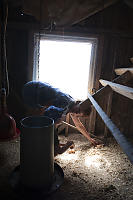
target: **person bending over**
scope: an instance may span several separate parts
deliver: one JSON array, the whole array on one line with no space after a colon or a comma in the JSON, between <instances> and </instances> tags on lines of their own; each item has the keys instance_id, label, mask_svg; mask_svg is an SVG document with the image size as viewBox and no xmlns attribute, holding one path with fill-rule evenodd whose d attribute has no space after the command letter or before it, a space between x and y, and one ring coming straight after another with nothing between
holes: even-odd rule
<instances>
[{"instance_id":1,"label":"person bending over","mask_svg":"<svg viewBox=\"0 0 133 200\"><path fill-rule=\"evenodd\" d=\"M64 93L57 88L55 88L49 84L44 82L36 81L30 81L24 85L22 93L23 97L24 104L27 106L29 114L36 115L43 115L51 118L54 119L55 127L55 135L54 133L55 141L55 155L62 153L68 149L72 144L73 142L70 141L65 144L65 146L63 146L59 144L57 132L56 127L61 121L64 116L68 113L72 113L73 118L75 124L77 128L81 133L85 133L88 134L88 138L91 143L95 146L97 145L96 141L90 137L90 136L87 132L84 126L76 122L79 118L75 117L78 115L78 117L81 116L88 115L90 112L90 110L87 111L80 108L80 104L79 102L74 100L69 94Z\"/></svg>"}]
</instances>

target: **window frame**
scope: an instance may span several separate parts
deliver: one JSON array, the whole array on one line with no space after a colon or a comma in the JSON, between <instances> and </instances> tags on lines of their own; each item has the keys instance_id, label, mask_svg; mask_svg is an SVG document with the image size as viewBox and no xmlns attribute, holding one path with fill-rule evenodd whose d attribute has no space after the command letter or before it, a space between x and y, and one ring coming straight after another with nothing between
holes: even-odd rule
<instances>
[{"instance_id":1,"label":"window frame","mask_svg":"<svg viewBox=\"0 0 133 200\"><path fill-rule=\"evenodd\" d=\"M97 37L93 37L88 35L75 35L71 34L63 35L65 34L47 33L49 34L43 33L34 33L33 58L32 66L33 70L32 76L32 80L39 80L39 59L40 51L39 53L40 47L40 43L39 41L44 39L56 41L66 41L81 42L85 42L90 43L92 44L91 59L90 64L90 68L88 76L88 92L92 94L94 92L94 88L96 77L95 78L96 70L97 53L98 43L98 39Z\"/></svg>"}]
</instances>

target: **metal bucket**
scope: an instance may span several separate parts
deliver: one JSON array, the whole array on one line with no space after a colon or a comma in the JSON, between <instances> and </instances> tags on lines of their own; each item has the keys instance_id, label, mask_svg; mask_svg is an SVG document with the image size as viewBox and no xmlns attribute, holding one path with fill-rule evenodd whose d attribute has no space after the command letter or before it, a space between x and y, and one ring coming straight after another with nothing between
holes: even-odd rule
<instances>
[{"instance_id":1,"label":"metal bucket","mask_svg":"<svg viewBox=\"0 0 133 200\"><path fill-rule=\"evenodd\" d=\"M37 189L42 188L46 189L50 187L53 181L54 169L54 121L50 118L42 116L30 116L21 120L21 127L20 148L20 176L21 182L24 186Z\"/></svg>"}]
</instances>

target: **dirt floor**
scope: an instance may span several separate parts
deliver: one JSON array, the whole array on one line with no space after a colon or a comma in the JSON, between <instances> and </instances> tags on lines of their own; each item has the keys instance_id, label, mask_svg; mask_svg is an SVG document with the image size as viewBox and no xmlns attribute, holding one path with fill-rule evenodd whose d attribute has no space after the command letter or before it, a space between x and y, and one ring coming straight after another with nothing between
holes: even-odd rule
<instances>
[{"instance_id":1,"label":"dirt floor","mask_svg":"<svg viewBox=\"0 0 133 200\"><path fill-rule=\"evenodd\" d=\"M60 188L51 196L46 199L51 200L114 200L133 200L133 167L128 160L126 155L122 151L119 146L114 140L108 141L107 145L100 147L95 148L90 146L89 141L80 134L70 134L67 138L63 136L59 136L63 144L68 140L73 140L75 144L74 150L67 150L63 155L59 155L55 158L55 162L60 165L64 172L64 182ZM0 200L16 200L21 199L13 191L9 183L9 176L15 167L20 164L20 160L19 151L20 144L19 140L15 140L15 141L3 143L0 143Z\"/></svg>"}]
</instances>

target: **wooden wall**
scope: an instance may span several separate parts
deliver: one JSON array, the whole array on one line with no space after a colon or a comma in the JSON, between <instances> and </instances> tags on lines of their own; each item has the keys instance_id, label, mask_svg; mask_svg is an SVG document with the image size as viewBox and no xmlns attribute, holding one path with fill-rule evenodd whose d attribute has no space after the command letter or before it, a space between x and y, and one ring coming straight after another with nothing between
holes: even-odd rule
<instances>
[{"instance_id":1,"label":"wooden wall","mask_svg":"<svg viewBox=\"0 0 133 200\"><path fill-rule=\"evenodd\" d=\"M28 32L24 30L21 29L21 30L9 28L7 32L7 61L8 65L9 81L10 92L8 98L7 97L8 110L10 114L14 117L17 123L18 125L20 120L24 115L24 111L25 113L24 107L22 101L22 88L24 84L28 79Z\"/></svg>"},{"instance_id":2,"label":"wooden wall","mask_svg":"<svg viewBox=\"0 0 133 200\"><path fill-rule=\"evenodd\" d=\"M121 1L117 4L109 7L74 26L65 29L67 33L67 31L74 33L88 33L92 35L98 35L99 38L102 38L103 42L99 44L103 46L98 48L99 52L98 52L101 64L99 64L99 60L97 60L97 67L101 68L100 78L104 79L111 80L116 77L114 72L114 68L126 66L130 65L129 59L133 54L133 25L132 21L133 17L133 10ZM29 53L28 45L30 32L33 31L33 27L29 25L25 28L25 27L22 28L20 23L18 23L18 27L10 25L8 30L7 39L7 44L8 64L9 70L10 86L15 92L21 100L21 93L22 87L25 82L29 80L28 51ZM131 120L131 112L127 112L128 109L131 109L132 102L130 106L128 99L126 105L124 108L125 102L119 95L114 95L113 99L112 108L111 118L115 121L117 125L121 124L122 125L124 113L129 113L126 117L127 120L125 121L126 125L124 126L123 131L127 133L132 132L132 127L128 125ZM14 100L15 98L13 94L8 101L9 110L19 123L19 119L24 115L23 109L19 107L22 106L18 99ZM104 125L98 115L96 117L96 126L95 130L97 134L99 133L103 133L104 129ZM106 112L107 106L107 97L106 95L99 99L98 102ZM119 112L123 107L122 116L121 118ZM116 113L118 109L118 114Z\"/></svg>"},{"instance_id":3,"label":"wooden wall","mask_svg":"<svg viewBox=\"0 0 133 200\"><path fill-rule=\"evenodd\" d=\"M114 72L115 68L132 66L131 65L129 58L133 56L133 25L132 21L133 17L133 10L124 3L118 3L91 17L88 21L86 19L80 26L81 29L86 23L86 27L90 32L97 33L103 36L104 40L103 47L103 52L101 52L102 59L101 72L100 78L107 80L112 80L117 77ZM112 105L111 114L111 118L115 124L119 127L122 132L127 135L131 135L133 131L133 122L132 118L133 110L133 102L125 97L115 93L113 93ZM97 113L96 118L95 130L96 134L103 134L105 126L98 114ZM108 94L107 94L97 100L98 102L105 112L107 111ZM133 81L129 83L126 85L133 86Z\"/></svg>"}]
</instances>

